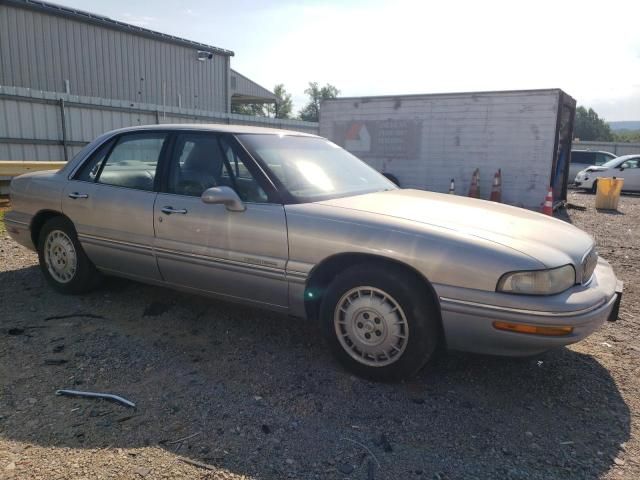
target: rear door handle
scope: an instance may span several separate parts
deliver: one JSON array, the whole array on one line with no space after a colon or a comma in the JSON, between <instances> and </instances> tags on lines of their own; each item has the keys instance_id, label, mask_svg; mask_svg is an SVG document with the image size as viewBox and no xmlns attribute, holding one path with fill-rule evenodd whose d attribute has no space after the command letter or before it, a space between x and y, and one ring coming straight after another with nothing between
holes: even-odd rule
<instances>
[{"instance_id":1,"label":"rear door handle","mask_svg":"<svg viewBox=\"0 0 640 480\"><path fill-rule=\"evenodd\" d=\"M86 199L90 196L89 195L84 193L73 192L68 194L68 197L74 199Z\"/></svg>"},{"instance_id":2,"label":"rear door handle","mask_svg":"<svg viewBox=\"0 0 640 480\"><path fill-rule=\"evenodd\" d=\"M187 214L187 210L185 209L174 209L173 207L169 206L165 206L160 210L164 213L168 215L173 214Z\"/></svg>"}]
</instances>

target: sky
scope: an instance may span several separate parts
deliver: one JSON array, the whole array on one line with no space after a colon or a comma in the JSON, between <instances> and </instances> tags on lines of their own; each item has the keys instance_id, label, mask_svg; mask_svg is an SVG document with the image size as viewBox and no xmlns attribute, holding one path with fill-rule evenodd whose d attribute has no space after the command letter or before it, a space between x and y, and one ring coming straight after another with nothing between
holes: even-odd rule
<instances>
[{"instance_id":1,"label":"sky","mask_svg":"<svg viewBox=\"0 0 640 480\"><path fill-rule=\"evenodd\" d=\"M335 85L343 96L550 88L561 88L577 100L578 104L593 108L608 121L640 120L640 0L576 1L559 0L513 1L484 1L327 0L323 1L195 0L51 0L56 3L104 15L122 21L234 51L232 67L268 89L281 82L291 94L297 111L306 102L304 91L310 81Z\"/></svg>"}]
</instances>

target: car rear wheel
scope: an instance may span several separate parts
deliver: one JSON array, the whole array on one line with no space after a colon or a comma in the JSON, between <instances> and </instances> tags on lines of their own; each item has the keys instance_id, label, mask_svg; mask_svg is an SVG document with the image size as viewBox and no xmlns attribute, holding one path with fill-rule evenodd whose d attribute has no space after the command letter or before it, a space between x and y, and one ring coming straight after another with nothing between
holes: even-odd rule
<instances>
[{"instance_id":1,"label":"car rear wheel","mask_svg":"<svg viewBox=\"0 0 640 480\"><path fill-rule=\"evenodd\" d=\"M101 280L101 276L80 245L73 224L67 219L63 217L53 217L45 223L39 235L38 252L40 267L48 283L60 292L69 294L82 293L89 291L97 286Z\"/></svg>"},{"instance_id":2,"label":"car rear wheel","mask_svg":"<svg viewBox=\"0 0 640 480\"><path fill-rule=\"evenodd\" d=\"M393 267L385 268L374 266L359 265L351 268L338 275L328 288L321 305L321 320L325 336L336 359L347 369L360 376L381 381L394 381L413 376L428 362L435 352L440 335L439 316L430 291L422 282L416 282L414 275Z\"/></svg>"}]
</instances>

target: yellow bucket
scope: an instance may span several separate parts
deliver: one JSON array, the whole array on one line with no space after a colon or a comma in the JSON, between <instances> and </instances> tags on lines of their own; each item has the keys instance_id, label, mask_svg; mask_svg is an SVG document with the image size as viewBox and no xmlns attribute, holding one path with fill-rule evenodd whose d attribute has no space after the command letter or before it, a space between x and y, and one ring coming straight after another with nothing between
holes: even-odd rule
<instances>
[{"instance_id":1,"label":"yellow bucket","mask_svg":"<svg viewBox=\"0 0 640 480\"><path fill-rule=\"evenodd\" d=\"M617 210L619 200L624 181L624 179L597 177L597 189L595 205L595 209Z\"/></svg>"}]
</instances>

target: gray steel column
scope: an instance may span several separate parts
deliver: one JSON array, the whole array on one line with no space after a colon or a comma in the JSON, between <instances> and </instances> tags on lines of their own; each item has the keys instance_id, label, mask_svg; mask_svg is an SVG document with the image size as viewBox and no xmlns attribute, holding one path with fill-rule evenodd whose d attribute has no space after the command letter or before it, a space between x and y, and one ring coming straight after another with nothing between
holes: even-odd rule
<instances>
[{"instance_id":1,"label":"gray steel column","mask_svg":"<svg viewBox=\"0 0 640 480\"><path fill-rule=\"evenodd\" d=\"M62 143L63 149L65 162L68 161L67 140L66 116L64 99L60 98L59 102L61 118L62 139Z\"/></svg>"}]
</instances>

